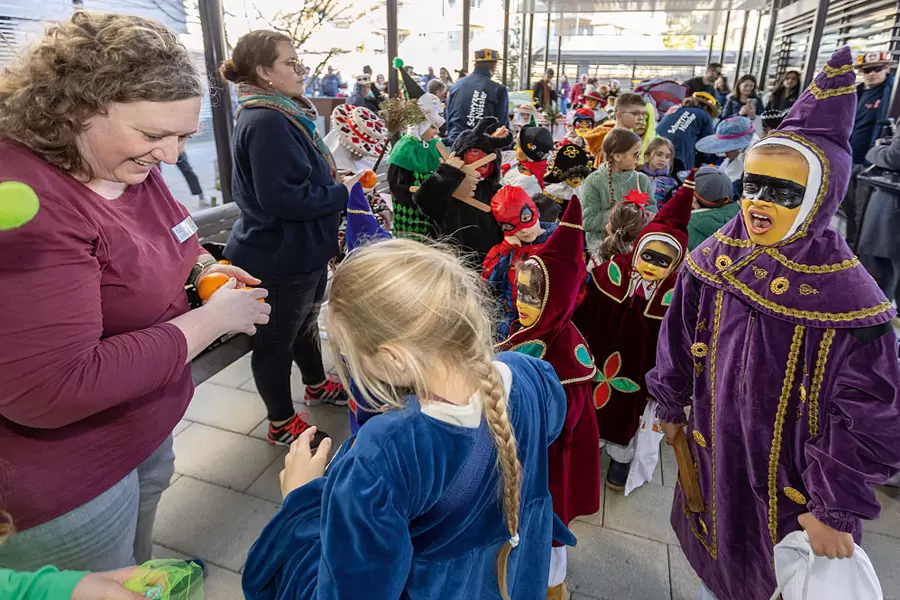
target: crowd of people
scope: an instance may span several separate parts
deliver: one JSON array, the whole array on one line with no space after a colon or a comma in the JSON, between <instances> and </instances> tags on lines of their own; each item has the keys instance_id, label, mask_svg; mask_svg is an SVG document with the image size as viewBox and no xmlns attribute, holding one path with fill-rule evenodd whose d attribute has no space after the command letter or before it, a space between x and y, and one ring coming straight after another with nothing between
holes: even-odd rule
<instances>
[{"instance_id":1,"label":"crowd of people","mask_svg":"<svg viewBox=\"0 0 900 600\"><path fill-rule=\"evenodd\" d=\"M774 549L802 529L813 553L835 560L854 556L864 520L879 517L875 490L900 470L900 365L891 299L900 275L888 187L877 187L858 214L860 259L830 222L866 185L863 165L897 171L900 140L876 145L891 83L888 55L838 49L807 89L790 70L764 103L753 76L742 76L721 106L718 64L685 84L685 100L663 111L642 95L580 79L568 92L572 105L561 140L534 121L535 107L510 108L507 89L494 79L500 53L488 47L474 52L474 70L448 88L444 70L424 83L398 60L408 121L404 132L392 136L383 117L383 89L365 72L350 100L332 112L328 134L321 137L304 64L288 35L260 30L242 36L219 71L237 90L232 193L241 213L218 260L198 242L196 224L166 188L158 164L176 164L198 122L203 83L184 47L161 25L140 17L78 11L0 74L0 276L5 285L0 329L0 591L22 599L126 600L147 597L124 585L150 557L156 506L175 469L171 435L193 396L190 361L225 333L252 335L251 372L267 411L269 444L291 446L280 481L285 502L249 552L242 576L246 598L468 598L567 599L567 547L575 545L571 520L598 512L602 493L620 493L647 478L635 465L639 436L656 428L675 446L680 473L670 521L708 600L760 600L777 590ZM304 403L346 406L354 435L339 447L294 410L291 364L301 367ZM327 297L325 324L339 378L324 370L318 314ZM533 89L536 107L561 101L550 70ZM215 277L226 282L192 310L185 289L203 289ZM375 171L384 158L389 193L376 189ZM603 482L600 465L604 449L611 459Z\"/></svg>"}]
</instances>

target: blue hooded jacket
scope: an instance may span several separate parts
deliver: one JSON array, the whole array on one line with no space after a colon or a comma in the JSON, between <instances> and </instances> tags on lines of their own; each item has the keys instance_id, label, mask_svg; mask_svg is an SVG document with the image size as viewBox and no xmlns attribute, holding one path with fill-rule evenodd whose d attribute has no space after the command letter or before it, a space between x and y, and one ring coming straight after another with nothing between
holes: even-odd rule
<instances>
[{"instance_id":1,"label":"blue hooded jacket","mask_svg":"<svg viewBox=\"0 0 900 600\"><path fill-rule=\"evenodd\" d=\"M447 126L448 134L445 143L449 148L463 131L474 129L482 117L491 116L496 118L501 126L507 126L509 122L509 98L507 88L501 84L492 80L490 70L476 67L474 71L457 82L452 88L447 105Z\"/></svg>"}]
</instances>

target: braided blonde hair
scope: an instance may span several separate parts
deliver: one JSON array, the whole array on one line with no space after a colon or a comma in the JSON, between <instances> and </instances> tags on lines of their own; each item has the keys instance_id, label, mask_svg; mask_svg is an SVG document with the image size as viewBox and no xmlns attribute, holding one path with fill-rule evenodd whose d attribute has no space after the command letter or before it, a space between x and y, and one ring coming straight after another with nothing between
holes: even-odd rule
<instances>
[{"instance_id":1,"label":"braided blonde hair","mask_svg":"<svg viewBox=\"0 0 900 600\"><path fill-rule=\"evenodd\" d=\"M451 373L458 373L480 391L484 401L484 415L497 450L500 471L503 509L510 538L498 554L497 564L501 595L507 600L506 569L509 554L518 542L520 498L522 474L517 452L517 443L509 418L507 400L498 372L492 363L493 339L489 303L479 278L447 248L411 240L393 239L378 242L352 252L337 268L332 283L325 325L337 360L339 373L346 387L352 377L366 402L374 409L405 407L403 396L412 391L423 403L434 397L427 388L426 372L435 364L445 364ZM391 381L391 374L376 367L376 356L386 344L403 351L405 381Z\"/></svg>"}]
</instances>

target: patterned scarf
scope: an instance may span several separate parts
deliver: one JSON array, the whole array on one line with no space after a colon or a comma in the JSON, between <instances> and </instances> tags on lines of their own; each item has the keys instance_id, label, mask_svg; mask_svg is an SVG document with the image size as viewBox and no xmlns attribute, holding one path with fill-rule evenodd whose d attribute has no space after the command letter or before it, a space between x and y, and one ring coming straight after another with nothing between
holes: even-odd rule
<instances>
[{"instance_id":1,"label":"patterned scarf","mask_svg":"<svg viewBox=\"0 0 900 600\"><path fill-rule=\"evenodd\" d=\"M337 181L337 171L335 162L332 155L317 130L316 123L318 116L318 112L310 100L304 97L290 98L275 91L262 88L241 82L237 87L238 102L240 106L239 111L246 108L268 108L280 112L289 118L290 122L306 135L329 164L333 178Z\"/></svg>"}]
</instances>

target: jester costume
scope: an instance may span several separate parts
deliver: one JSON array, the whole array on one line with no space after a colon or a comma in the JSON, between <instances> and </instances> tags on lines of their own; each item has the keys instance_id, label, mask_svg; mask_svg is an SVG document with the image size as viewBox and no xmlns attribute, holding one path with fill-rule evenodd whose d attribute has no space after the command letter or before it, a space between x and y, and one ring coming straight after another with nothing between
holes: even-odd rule
<instances>
[{"instance_id":1,"label":"jester costume","mask_svg":"<svg viewBox=\"0 0 900 600\"><path fill-rule=\"evenodd\" d=\"M577 516L596 514L600 506L600 462L597 450L599 441L596 418L591 401L592 383L596 370L593 357L583 337L571 321L577 295L586 275L580 202L574 201L569 204L558 227L541 249L529 259L539 265L544 277L544 297L540 315L532 325L523 328L519 322L514 324L512 335L498 345L503 349L521 352L543 359L553 366L563 385L567 401L567 413L564 428L558 439L550 448L550 489L553 500L554 513L567 525Z\"/></svg>"},{"instance_id":2,"label":"jester costume","mask_svg":"<svg viewBox=\"0 0 900 600\"><path fill-rule=\"evenodd\" d=\"M494 197L491 202L492 212L504 235L503 241L495 245L488 253L484 261L482 275L487 282L493 296L501 303L504 317L497 327L497 339L506 339L509 335L511 326L517 318L516 300L517 294L515 267L539 250L557 227L557 223L539 223L538 218L538 210L534 202L523 189L513 186L504 186ZM542 231L530 242L518 239L519 233L537 225Z\"/></svg>"},{"instance_id":3,"label":"jester costume","mask_svg":"<svg viewBox=\"0 0 900 600\"><path fill-rule=\"evenodd\" d=\"M850 49L839 48L810 86L801 95L780 127L749 152L742 198L743 216L732 220L689 255L661 329L656 367L647 377L648 390L658 403L658 418L669 423L686 424L684 408L693 403L686 433L698 472L704 508L700 514L688 511L681 486L676 487L671 522L687 557L707 588L721 600L757 600L770 597L776 587L772 547L799 527L797 517L809 512L820 522L861 542L862 519L877 519L880 507L871 485L885 482L900 467L900 377L896 338L889 323L895 311L830 222L846 192L851 166L849 141L856 101ZM788 202L788 188L802 189L796 206ZM764 163L767 153L780 152L781 166L774 160ZM763 213L777 216L768 228ZM774 230L774 240L762 237Z\"/></svg>"},{"instance_id":4,"label":"jester costume","mask_svg":"<svg viewBox=\"0 0 900 600\"><path fill-rule=\"evenodd\" d=\"M438 168L441 158L440 147L443 143L435 137L437 131L445 124L442 103L436 96L425 92L403 67L403 62L399 61L397 68L401 76L407 96L412 100L416 100L424 116L420 122L408 128L406 133L394 144L389 157L388 181L393 200L394 212L392 230L399 238L405 235L420 236L433 236L435 232L433 223L422 211L414 199L412 190L422 185Z\"/></svg>"},{"instance_id":5,"label":"jester costume","mask_svg":"<svg viewBox=\"0 0 900 600\"><path fill-rule=\"evenodd\" d=\"M608 473L608 484L615 489L621 488L633 455L632 441L636 432L648 398L645 375L655 364L656 348L661 322L672 299L678 268L687 252L687 225L690 218L693 196L692 182L682 187L673 198L639 234L630 252L617 255L608 262L599 263L592 259L589 279L583 299L572 320L582 333L600 362L593 392L593 404L596 409L600 438L610 443L608 451L613 461L622 465L620 474L611 468ZM639 268L640 261L653 257L646 254L653 249L652 242L662 242L672 253L667 275L660 279L646 278Z\"/></svg>"},{"instance_id":6,"label":"jester costume","mask_svg":"<svg viewBox=\"0 0 900 600\"><path fill-rule=\"evenodd\" d=\"M548 129L530 124L521 128L517 135L517 143L513 159L501 166L503 176L501 182L504 186L516 186L525 190L531 196L541 193L544 186L544 179L547 168L547 156L554 146L552 136Z\"/></svg>"},{"instance_id":7,"label":"jester costume","mask_svg":"<svg viewBox=\"0 0 900 600\"><path fill-rule=\"evenodd\" d=\"M583 180L591 173L591 159L587 152L579 146L565 140L549 158L547 170L544 179L544 192L558 203L565 209L570 199L581 194Z\"/></svg>"}]
</instances>

